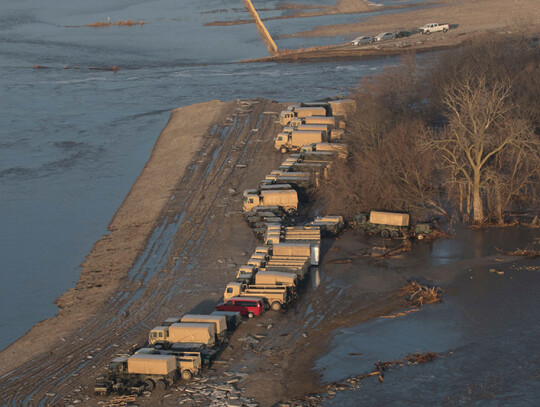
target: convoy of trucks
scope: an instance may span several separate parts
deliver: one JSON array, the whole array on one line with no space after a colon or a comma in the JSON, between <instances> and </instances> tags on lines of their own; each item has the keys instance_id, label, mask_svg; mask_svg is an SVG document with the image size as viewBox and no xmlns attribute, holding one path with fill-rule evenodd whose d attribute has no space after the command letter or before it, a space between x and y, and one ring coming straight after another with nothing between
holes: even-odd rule
<instances>
[{"instance_id":1,"label":"convoy of trucks","mask_svg":"<svg viewBox=\"0 0 540 407\"><path fill-rule=\"evenodd\" d=\"M94 390L97 394L120 393L140 393L145 390L164 390L178 379L189 380L213 360L227 342L229 335L240 325L242 316L251 318L261 314L269 308L277 312L295 299L298 287L311 268L319 266L321 235L338 235L346 224L341 216L321 216L303 225L289 224L287 218L298 210L299 192L315 184L323 177L334 159L346 157L346 145L326 142L328 130L335 131L336 117L328 115L333 111L344 116L350 109L350 103L338 102L293 106L280 113L280 123L291 125L275 139L275 147L281 151L296 150L300 153L291 154L278 169L266 176L257 189L246 189L243 194L243 207L244 217L265 244L257 247L246 264L239 267L235 281L228 283L223 294L223 300L210 315L190 314L169 318L149 332L147 345L130 356L117 357L110 362L106 374L97 378ZM410 227L408 214L373 211L369 214L358 214L352 222L359 233L379 233L384 237L395 237L415 234L419 238L430 233L429 224L420 224Z\"/></svg>"}]
</instances>

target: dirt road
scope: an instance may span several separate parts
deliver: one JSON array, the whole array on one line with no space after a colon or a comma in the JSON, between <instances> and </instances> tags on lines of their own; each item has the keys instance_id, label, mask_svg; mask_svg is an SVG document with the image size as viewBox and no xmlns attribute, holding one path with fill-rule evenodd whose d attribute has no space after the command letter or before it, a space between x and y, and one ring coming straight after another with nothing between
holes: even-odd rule
<instances>
[{"instance_id":1,"label":"dirt road","mask_svg":"<svg viewBox=\"0 0 540 407\"><path fill-rule=\"evenodd\" d=\"M148 334L148 330L165 318L187 312L195 308L211 308L221 296L223 288L235 275L235 266L247 259L247 254L256 244L249 229L239 214L242 190L255 184L280 162L279 154L272 154L271 136L277 132L274 113L279 112L283 106L268 101L222 102L215 101L176 110L160 137L145 168L110 225L111 232L97 243L85 263L81 278L76 288L61 297L58 302L63 307L58 316L42 322L26 335L0 354L0 400L7 405L65 405L67 400L78 399L92 403L91 390L94 378L115 355L127 352L134 343L143 343Z\"/></svg>"},{"instance_id":2,"label":"dirt road","mask_svg":"<svg viewBox=\"0 0 540 407\"><path fill-rule=\"evenodd\" d=\"M421 4L401 5L399 12L385 13L361 19L361 21L347 24L325 25L319 26L311 30L281 35L273 33L278 47L280 47L280 39L290 38L343 36L347 41L362 35L374 36L382 32L395 32L401 30L413 31L429 22L449 23L451 28L447 33L436 33L429 35L414 34L409 37L369 45L353 46L347 42L330 46L308 47L293 50L281 49L277 55L244 61L251 62L285 61L364 58L439 50L457 46L477 34L493 32L503 34L508 32L534 35L540 33L540 9L536 0L517 0L510 2L503 0L479 0L466 2L455 0L433 0ZM318 11L316 15L324 15L357 13L360 18L366 12L373 11L372 7L365 10L362 5L356 8L357 2L346 1L337 3L335 7ZM292 14L286 15L282 18L313 17L308 13ZM378 7L379 11L395 7Z\"/></svg>"}]
</instances>

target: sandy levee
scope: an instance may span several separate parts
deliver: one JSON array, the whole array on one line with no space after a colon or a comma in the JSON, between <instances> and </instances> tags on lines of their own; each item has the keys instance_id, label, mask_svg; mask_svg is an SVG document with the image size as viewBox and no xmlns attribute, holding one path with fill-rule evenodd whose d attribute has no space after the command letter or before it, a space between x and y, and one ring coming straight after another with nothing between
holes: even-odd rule
<instances>
[{"instance_id":1,"label":"sandy levee","mask_svg":"<svg viewBox=\"0 0 540 407\"><path fill-rule=\"evenodd\" d=\"M227 107L227 103L213 101L174 110L167 125L161 134L152 151L150 159L107 228L110 232L102 237L94 246L82 265L81 275L77 285L55 300L60 309L56 316L40 322L22 337L0 353L0 376L54 348L65 345L67 340L90 320L103 311L112 295L117 291L137 258L162 215L162 211L179 179L203 141L203 137L217 116ZM172 153L176 159L169 159Z\"/></svg>"}]
</instances>

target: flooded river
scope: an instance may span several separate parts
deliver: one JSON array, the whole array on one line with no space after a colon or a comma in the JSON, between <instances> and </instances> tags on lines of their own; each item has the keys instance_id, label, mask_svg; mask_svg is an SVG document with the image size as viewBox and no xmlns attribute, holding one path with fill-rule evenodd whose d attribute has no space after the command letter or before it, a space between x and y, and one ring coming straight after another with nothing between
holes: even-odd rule
<instances>
[{"instance_id":1,"label":"flooded river","mask_svg":"<svg viewBox=\"0 0 540 407\"><path fill-rule=\"evenodd\" d=\"M363 77L395 63L396 59L298 64L236 64L239 59L267 56L267 50L253 24L225 27L204 27L204 23L220 19L248 18L241 1L197 1L101 0L83 3L64 0L14 2L3 0L0 21L0 115L2 126L0 134L0 246L0 299L0 349L6 346L25 332L35 323L57 313L53 300L77 282L81 264L95 242L106 232L107 225L143 167L171 109L207 100L262 97L285 101L308 101L345 93ZM108 19L112 21L131 19L147 21L144 26L92 28L78 26ZM276 20L270 30L275 35L287 32L288 20ZM315 40L288 39L287 47L309 46ZM96 69L119 67L118 73ZM359 18L352 15L339 18L344 21ZM267 2L268 9L280 2ZM36 64L48 69L33 69Z\"/></svg>"},{"instance_id":2,"label":"flooded river","mask_svg":"<svg viewBox=\"0 0 540 407\"><path fill-rule=\"evenodd\" d=\"M425 306L421 311L394 318L382 318L341 330L333 338L331 351L317 361L317 367L323 374L324 381L333 382L373 371L375 362L399 359L415 352L438 352L444 356L431 363L411 366L395 367L385 373L384 383L379 383L376 378L365 380L363 386L357 390L338 393L335 398L325 402L324 406L348 406L369 405L375 400L382 405L492 405L533 406L540 393L540 361L538 356L540 332L540 300L538 289L540 260L533 260L517 268L513 263L468 266L483 257L497 257L496 247L507 249L524 247L540 235L536 230L498 229L479 231L460 229L458 239L437 241L433 244L417 248L417 257L422 258L425 264L402 271L407 276L425 276L439 282L447 291L443 303Z\"/></svg>"}]
</instances>

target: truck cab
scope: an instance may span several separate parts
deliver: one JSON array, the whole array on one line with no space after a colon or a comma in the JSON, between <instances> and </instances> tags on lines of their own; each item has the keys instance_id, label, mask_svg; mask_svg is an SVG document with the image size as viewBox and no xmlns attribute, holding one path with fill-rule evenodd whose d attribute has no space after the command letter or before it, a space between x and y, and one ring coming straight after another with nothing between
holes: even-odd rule
<instances>
[{"instance_id":1,"label":"truck cab","mask_svg":"<svg viewBox=\"0 0 540 407\"><path fill-rule=\"evenodd\" d=\"M169 326L157 326L150 331L149 336L149 345L163 344L167 342L168 338L168 334Z\"/></svg>"},{"instance_id":2,"label":"truck cab","mask_svg":"<svg viewBox=\"0 0 540 407\"><path fill-rule=\"evenodd\" d=\"M257 190L247 190L245 191L244 192L244 198L243 211L248 212L254 208L261 205L259 194L255 191Z\"/></svg>"}]
</instances>

